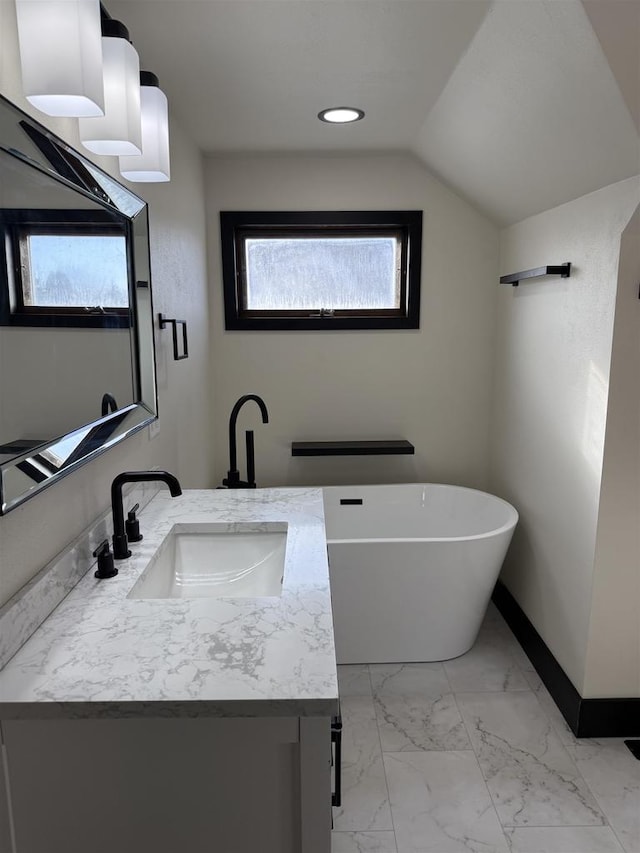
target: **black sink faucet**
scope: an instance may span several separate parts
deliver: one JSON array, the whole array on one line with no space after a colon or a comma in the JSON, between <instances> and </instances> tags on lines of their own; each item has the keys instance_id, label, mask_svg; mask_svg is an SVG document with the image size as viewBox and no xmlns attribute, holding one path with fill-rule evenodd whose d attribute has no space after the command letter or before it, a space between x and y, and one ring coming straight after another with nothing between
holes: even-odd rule
<instances>
[{"instance_id":1,"label":"black sink faucet","mask_svg":"<svg viewBox=\"0 0 640 853\"><path fill-rule=\"evenodd\" d=\"M113 555L115 559L125 559L131 555L128 546L128 541L125 528L122 488L125 483L142 482L164 482L169 488L172 498L182 494L182 490L176 477L167 471L132 471L121 473L114 478L111 487L111 493L113 524Z\"/></svg>"},{"instance_id":2,"label":"black sink faucet","mask_svg":"<svg viewBox=\"0 0 640 853\"><path fill-rule=\"evenodd\" d=\"M101 402L101 414L102 418L111 412L116 412L118 409L118 405L115 398L112 394L107 392L108 393L104 393Z\"/></svg>"},{"instance_id":3,"label":"black sink faucet","mask_svg":"<svg viewBox=\"0 0 640 853\"><path fill-rule=\"evenodd\" d=\"M245 403L252 400L256 402L260 409L263 423L269 423L268 412L266 406L262 398L254 394L248 394L242 396L235 404L230 415L229 428L229 438L230 468L227 473L227 478L223 479L223 485L231 489L250 488L255 488L254 436L253 431L246 431L247 481L241 481L237 466L236 435L236 422L240 410Z\"/></svg>"}]
</instances>

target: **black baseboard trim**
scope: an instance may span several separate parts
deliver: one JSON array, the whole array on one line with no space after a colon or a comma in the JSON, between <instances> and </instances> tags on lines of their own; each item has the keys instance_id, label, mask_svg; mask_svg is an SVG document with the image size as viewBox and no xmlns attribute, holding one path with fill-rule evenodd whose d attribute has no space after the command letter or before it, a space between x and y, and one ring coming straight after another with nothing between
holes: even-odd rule
<instances>
[{"instance_id":1,"label":"black baseboard trim","mask_svg":"<svg viewBox=\"0 0 640 853\"><path fill-rule=\"evenodd\" d=\"M502 582L498 581L492 596L493 601L530 660L576 737L635 737L640 735L640 698L583 699L513 596Z\"/></svg>"}]
</instances>

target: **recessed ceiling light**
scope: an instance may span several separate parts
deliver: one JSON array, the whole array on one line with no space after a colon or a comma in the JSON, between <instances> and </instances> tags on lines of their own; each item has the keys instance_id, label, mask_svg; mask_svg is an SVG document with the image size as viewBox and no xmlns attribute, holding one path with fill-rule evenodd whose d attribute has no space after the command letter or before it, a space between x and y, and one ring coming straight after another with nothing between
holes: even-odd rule
<instances>
[{"instance_id":1,"label":"recessed ceiling light","mask_svg":"<svg viewBox=\"0 0 640 853\"><path fill-rule=\"evenodd\" d=\"M337 124L349 123L361 120L365 115L363 111L359 109L350 107L338 107L323 110L318 114L318 118L322 121L330 123L339 123Z\"/></svg>"}]
</instances>

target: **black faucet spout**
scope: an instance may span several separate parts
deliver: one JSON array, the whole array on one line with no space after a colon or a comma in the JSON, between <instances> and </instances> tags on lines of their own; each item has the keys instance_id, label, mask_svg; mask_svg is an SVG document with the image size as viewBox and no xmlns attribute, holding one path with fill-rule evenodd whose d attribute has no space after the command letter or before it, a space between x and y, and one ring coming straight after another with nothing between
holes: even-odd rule
<instances>
[{"instance_id":1,"label":"black faucet spout","mask_svg":"<svg viewBox=\"0 0 640 853\"><path fill-rule=\"evenodd\" d=\"M172 474L166 471L132 471L121 473L114 478L111 487L111 496L113 523L113 554L115 559L125 559L131 555L128 546L128 541L125 528L122 488L126 483L141 482L164 482L168 487L173 498L182 494L182 490L178 479Z\"/></svg>"},{"instance_id":2,"label":"black faucet spout","mask_svg":"<svg viewBox=\"0 0 640 853\"><path fill-rule=\"evenodd\" d=\"M116 412L118 409L118 405L113 395L107 392L103 396L101 402L101 416L103 417L112 412Z\"/></svg>"}]
</instances>

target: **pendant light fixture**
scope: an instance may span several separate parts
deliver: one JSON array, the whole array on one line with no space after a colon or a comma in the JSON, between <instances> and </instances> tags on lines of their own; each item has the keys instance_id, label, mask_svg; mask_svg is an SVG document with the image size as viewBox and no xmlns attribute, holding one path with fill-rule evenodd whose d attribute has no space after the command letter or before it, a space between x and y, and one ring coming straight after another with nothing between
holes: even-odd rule
<instances>
[{"instance_id":1,"label":"pendant light fixture","mask_svg":"<svg viewBox=\"0 0 640 853\"><path fill-rule=\"evenodd\" d=\"M170 180L170 161L168 115L168 105L166 96L159 87L158 77L150 72L141 71L140 78L142 124L142 154L132 156L120 156L119 161L121 175L128 180L134 182L164 182Z\"/></svg>"},{"instance_id":2,"label":"pendant light fixture","mask_svg":"<svg viewBox=\"0 0 640 853\"><path fill-rule=\"evenodd\" d=\"M23 86L27 100L40 111L52 116L102 116L104 111L100 9L99 0L16 0L17 23Z\"/></svg>"},{"instance_id":3,"label":"pendant light fixture","mask_svg":"<svg viewBox=\"0 0 640 853\"><path fill-rule=\"evenodd\" d=\"M79 122L80 139L85 147L96 154L107 155L140 154L142 147L140 95L140 71L138 54L129 40L128 30L121 22L105 17L102 22L102 43L105 116L94 118L81 118Z\"/></svg>"}]
</instances>

